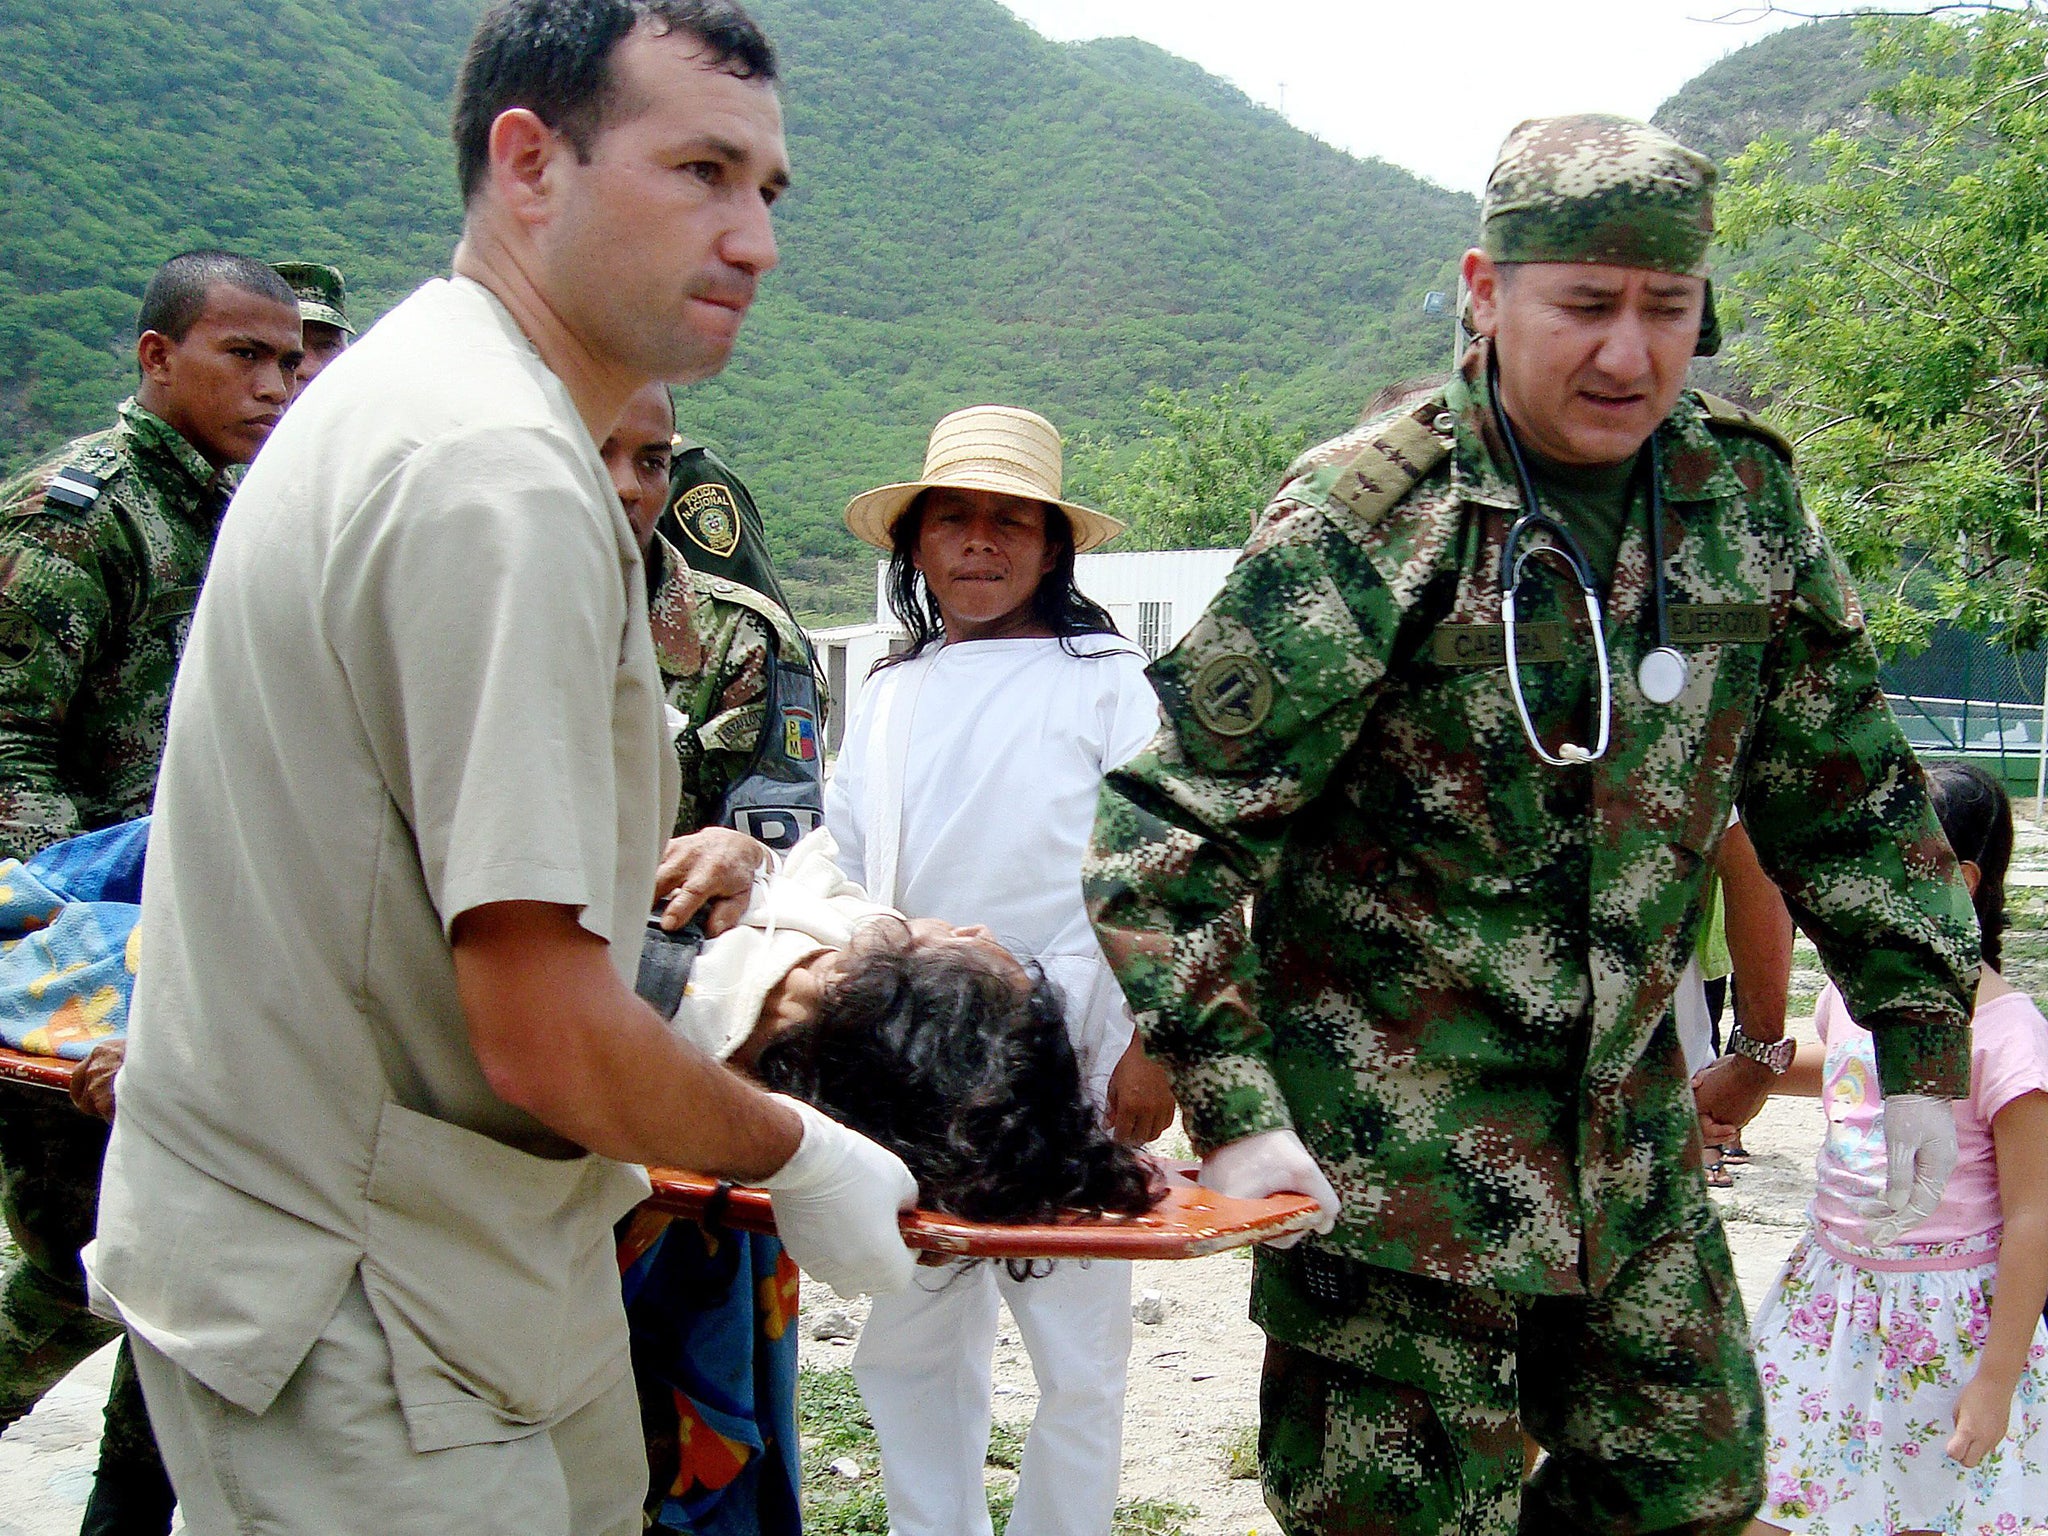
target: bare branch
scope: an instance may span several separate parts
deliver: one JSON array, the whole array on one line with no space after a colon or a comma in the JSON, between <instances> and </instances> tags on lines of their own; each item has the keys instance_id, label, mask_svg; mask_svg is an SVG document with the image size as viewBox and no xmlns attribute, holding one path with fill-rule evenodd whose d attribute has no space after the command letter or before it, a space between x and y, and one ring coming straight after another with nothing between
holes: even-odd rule
<instances>
[{"instance_id":1,"label":"bare branch","mask_svg":"<svg viewBox=\"0 0 2048 1536\"><path fill-rule=\"evenodd\" d=\"M2039 9L2038 0L2021 0L2010 5L1993 0L1955 0L1902 10L1881 10L1860 8L1811 11L1763 0L1763 3L1740 7L1715 16L1687 18L1694 21L1717 25L1744 26L1775 17L1810 21L1871 18L1886 19L1923 19L1946 13L1964 12L2021 14Z\"/></svg>"}]
</instances>

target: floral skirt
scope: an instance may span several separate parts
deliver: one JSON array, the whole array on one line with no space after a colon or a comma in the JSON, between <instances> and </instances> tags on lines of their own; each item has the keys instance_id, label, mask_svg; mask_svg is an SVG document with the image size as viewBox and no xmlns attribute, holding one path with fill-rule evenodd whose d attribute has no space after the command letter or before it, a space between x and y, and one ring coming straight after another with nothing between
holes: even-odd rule
<instances>
[{"instance_id":1,"label":"floral skirt","mask_svg":"<svg viewBox=\"0 0 2048 1536\"><path fill-rule=\"evenodd\" d=\"M1760 1518L1790 1531L1818 1536L1892 1536L1905 1531L1934 1531L1949 1536L2012 1536L2048 1519L2048 1332L2037 1320L2029 1363L2014 1394L2006 1437L1972 1470L1946 1456L1957 1400L1974 1373L1987 1333L1996 1259L1962 1268L1891 1271L1862 1268L1831 1255L1810 1232L1798 1245L1753 1323L1767 1412L1768 1493Z\"/></svg>"}]
</instances>

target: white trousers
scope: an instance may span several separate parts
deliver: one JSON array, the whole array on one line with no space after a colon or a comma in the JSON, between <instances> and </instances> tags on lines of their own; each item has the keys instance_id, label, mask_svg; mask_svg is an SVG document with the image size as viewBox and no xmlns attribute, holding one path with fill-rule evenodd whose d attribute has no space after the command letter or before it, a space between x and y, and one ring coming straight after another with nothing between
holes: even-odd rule
<instances>
[{"instance_id":1,"label":"white trousers","mask_svg":"<svg viewBox=\"0 0 2048 1536\"><path fill-rule=\"evenodd\" d=\"M412 1451L393 1382L390 1353L358 1280L306 1358L265 1414L251 1414L221 1398L132 1331L129 1336L153 1427L191 1536L324 1536L342 1532L447 1536L640 1536L647 1466L631 1375L560 1424L505 1443L464 1446L425 1454Z\"/></svg>"},{"instance_id":2,"label":"white trousers","mask_svg":"<svg viewBox=\"0 0 2048 1536\"><path fill-rule=\"evenodd\" d=\"M982 1473L991 1423L992 1363L1001 1298L1009 1303L1033 1366L1041 1399L1025 1447L1008 1536L1107 1536L1119 1486L1125 1380L1132 1337L1130 1265L1126 1262L1061 1263L1045 1276L1017 1282L998 1264L979 1264L963 1272L922 1268L910 1289L876 1298L856 1351L852 1368L879 1437L891 1536L992 1536Z\"/></svg>"}]
</instances>

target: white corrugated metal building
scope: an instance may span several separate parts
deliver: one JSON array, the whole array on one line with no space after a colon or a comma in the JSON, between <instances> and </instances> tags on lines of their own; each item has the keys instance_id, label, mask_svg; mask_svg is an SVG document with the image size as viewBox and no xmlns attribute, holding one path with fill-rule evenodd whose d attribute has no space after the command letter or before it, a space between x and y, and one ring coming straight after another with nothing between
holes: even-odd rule
<instances>
[{"instance_id":1,"label":"white corrugated metal building","mask_svg":"<svg viewBox=\"0 0 2048 1536\"><path fill-rule=\"evenodd\" d=\"M1107 609L1121 632L1154 657L1165 652L1186 633L1219 589L1240 551L1224 549L1084 554L1076 560L1076 579L1081 591ZM827 748L836 751L842 738L844 723L873 664L904 642L903 632L889 611L885 593L886 563L877 563L875 619L872 623L808 630L823 666L833 702Z\"/></svg>"}]
</instances>

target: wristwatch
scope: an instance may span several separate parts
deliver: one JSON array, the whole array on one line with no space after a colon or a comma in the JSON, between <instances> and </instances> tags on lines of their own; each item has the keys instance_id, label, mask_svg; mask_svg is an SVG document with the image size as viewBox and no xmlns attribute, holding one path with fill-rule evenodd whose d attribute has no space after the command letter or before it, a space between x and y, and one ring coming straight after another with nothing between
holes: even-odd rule
<instances>
[{"instance_id":1,"label":"wristwatch","mask_svg":"<svg viewBox=\"0 0 2048 1536\"><path fill-rule=\"evenodd\" d=\"M1792 1063L1797 1043L1788 1037L1769 1042L1759 1042L1747 1036L1739 1026L1731 1031L1727 1046L1728 1053L1746 1058L1763 1066L1774 1075L1783 1075Z\"/></svg>"}]
</instances>

